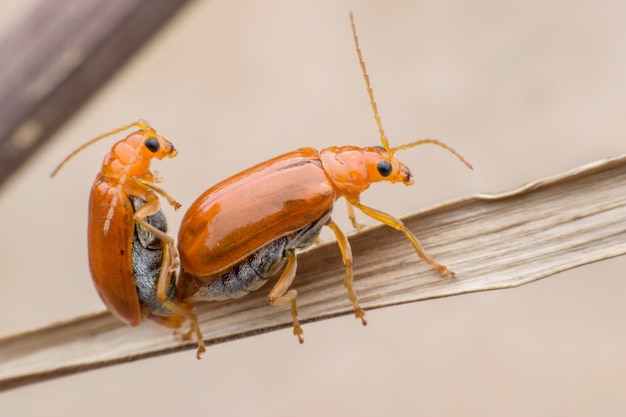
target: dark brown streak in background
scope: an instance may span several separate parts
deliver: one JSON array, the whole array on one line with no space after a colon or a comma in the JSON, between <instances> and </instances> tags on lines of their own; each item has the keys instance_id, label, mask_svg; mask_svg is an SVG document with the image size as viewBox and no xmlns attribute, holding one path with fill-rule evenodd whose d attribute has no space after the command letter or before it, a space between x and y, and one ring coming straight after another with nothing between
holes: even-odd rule
<instances>
[{"instance_id":1,"label":"dark brown streak in background","mask_svg":"<svg viewBox=\"0 0 626 417\"><path fill-rule=\"evenodd\" d=\"M190 0L53 0L47 0L39 3L0 40L0 166L0 188L5 184L6 180L77 111L102 86L153 36Z\"/></svg>"}]
</instances>

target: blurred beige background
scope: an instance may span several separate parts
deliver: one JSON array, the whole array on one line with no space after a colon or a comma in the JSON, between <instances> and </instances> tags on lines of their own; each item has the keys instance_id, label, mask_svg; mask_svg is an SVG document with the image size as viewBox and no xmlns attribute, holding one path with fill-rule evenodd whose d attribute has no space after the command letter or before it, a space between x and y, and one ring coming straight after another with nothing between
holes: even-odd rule
<instances>
[{"instance_id":1,"label":"blurred beige background","mask_svg":"<svg viewBox=\"0 0 626 417\"><path fill-rule=\"evenodd\" d=\"M476 166L468 173L455 159L437 149L425 147L401 155L417 177L414 188L381 185L362 196L366 204L400 215L468 194L500 191L589 162L626 151L626 3L619 1L315 1L213 1L194 2L61 131L2 191L0 198L0 249L3 273L0 306L0 336L104 309L90 282L86 256L86 206L91 183L112 140L83 152L52 181L47 176L65 155L93 136L141 117L146 119L179 148L179 157L156 165L165 178L164 187L186 206L208 186L253 164L300 146L377 145L378 137L353 47L347 11L355 12L361 43L384 124L392 145L434 136L454 147ZM306 325L306 343L300 347L288 330L211 347L201 362L190 351L76 375L0 394L0 416L64 415L69 416L151 415L360 416L623 416L626 412L626 259L619 258L564 273L519 289L454 297L369 312L367 329L350 316ZM22 13L17 1L0 4L1 33ZM338 203L335 218L349 231L342 203ZM183 213L167 212L174 234Z\"/></svg>"}]
</instances>

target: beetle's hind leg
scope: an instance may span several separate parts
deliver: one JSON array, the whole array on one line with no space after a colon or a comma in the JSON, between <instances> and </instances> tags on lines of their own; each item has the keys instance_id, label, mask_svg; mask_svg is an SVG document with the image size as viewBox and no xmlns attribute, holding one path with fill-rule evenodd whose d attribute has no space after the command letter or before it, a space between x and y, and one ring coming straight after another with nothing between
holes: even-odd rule
<instances>
[{"instance_id":1,"label":"beetle's hind leg","mask_svg":"<svg viewBox=\"0 0 626 417\"><path fill-rule=\"evenodd\" d=\"M296 290L293 289L289 290L295 276L297 267L297 261L295 251L291 250L287 252L288 263L280 277L268 296L268 302L272 305L282 305L289 302L291 305L291 312L293 323L293 333L297 336L300 343L303 343L303 331L299 323L296 299L298 294Z\"/></svg>"},{"instance_id":2,"label":"beetle's hind leg","mask_svg":"<svg viewBox=\"0 0 626 417\"><path fill-rule=\"evenodd\" d=\"M198 348L197 353L197 358L200 359L202 355L206 350L202 333L199 324L198 319L192 304L186 305L181 305L169 300L167 296L168 289L174 276L170 270L170 266L172 262L168 244L163 241L163 258L160 273L157 284L157 297L160 302L176 316L181 317L181 323L188 319L190 323L189 331L183 333L183 339L186 340L190 339L192 334L196 334Z\"/></svg>"}]
</instances>

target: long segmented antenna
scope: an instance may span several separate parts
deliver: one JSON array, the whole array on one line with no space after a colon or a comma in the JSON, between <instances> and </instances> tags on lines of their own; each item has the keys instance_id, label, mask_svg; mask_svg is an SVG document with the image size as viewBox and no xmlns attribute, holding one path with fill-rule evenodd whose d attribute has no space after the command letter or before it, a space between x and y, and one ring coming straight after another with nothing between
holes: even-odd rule
<instances>
[{"instance_id":1,"label":"long segmented antenna","mask_svg":"<svg viewBox=\"0 0 626 417\"><path fill-rule=\"evenodd\" d=\"M370 102L374 115L379 131L382 144L385 150L389 150L388 140L383 129L381 119L378 113L376 102L375 102L372 88L371 87L369 78L359 45L355 22L354 21L353 13L350 10L350 17L351 25L356 51L362 71L364 80L366 84L367 90L370 100Z\"/></svg>"},{"instance_id":2,"label":"long segmented antenna","mask_svg":"<svg viewBox=\"0 0 626 417\"><path fill-rule=\"evenodd\" d=\"M54 177L66 163L76 155L86 148L99 141L103 139L121 132L129 129L135 127L139 128L140 130L148 132L147 136L151 137L157 135L146 120L141 119L137 121L123 126L110 131L99 136L94 138L82 145L71 153L59 164L51 174L51 177Z\"/></svg>"},{"instance_id":3,"label":"long segmented antenna","mask_svg":"<svg viewBox=\"0 0 626 417\"><path fill-rule=\"evenodd\" d=\"M461 155L455 150L441 141L434 139L423 139L414 142L389 149L389 155L390 157L397 151L411 148L417 146L427 144L431 144L436 145L450 152L469 169L473 169L472 165Z\"/></svg>"},{"instance_id":4,"label":"long segmented antenna","mask_svg":"<svg viewBox=\"0 0 626 417\"><path fill-rule=\"evenodd\" d=\"M371 87L369 78L359 45L353 14L350 10L350 17L352 32L357 54L362 71L374 116L378 127L382 144L385 150L389 152L390 158L396 151L406 149L425 144L431 144L436 145L450 152L466 166L470 169L473 169L472 165L455 150L439 140L433 139L424 139L396 147L390 149L386 135L385 135L380 116L379 116L376 103L374 99L373 91Z\"/></svg>"}]
</instances>

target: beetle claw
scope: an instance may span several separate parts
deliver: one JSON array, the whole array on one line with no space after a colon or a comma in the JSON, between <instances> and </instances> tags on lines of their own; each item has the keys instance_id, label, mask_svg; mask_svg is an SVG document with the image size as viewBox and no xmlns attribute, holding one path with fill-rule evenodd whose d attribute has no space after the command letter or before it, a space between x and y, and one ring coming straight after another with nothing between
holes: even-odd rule
<instances>
[{"instance_id":1,"label":"beetle claw","mask_svg":"<svg viewBox=\"0 0 626 417\"><path fill-rule=\"evenodd\" d=\"M293 334L296 335L300 344L303 344L304 340L302 335L303 333L303 331L300 325L299 324L295 324L293 330Z\"/></svg>"},{"instance_id":2,"label":"beetle claw","mask_svg":"<svg viewBox=\"0 0 626 417\"><path fill-rule=\"evenodd\" d=\"M455 273L446 266L447 265L436 264L434 266L441 276L445 277L447 276L453 278L455 277Z\"/></svg>"},{"instance_id":3,"label":"beetle claw","mask_svg":"<svg viewBox=\"0 0 626 417\"><path fill-rule=\"evenodd\" d=\"M169 272L170 274L175 272L180 266L180 262L179 262L178 258L174 258L176 259L173 259L169 267Z\"/></svg>"},{"instance_id":4,"label":"beetle claw","mask_svg":"<svg viewBox=\"0 0 626 417\"><path fill-rule=\"evenodd\" d=\"M202 359L202 356L205 351L206 353L206 348L204 344L199 342L197 353L196 355L197 359Z\"/></svg>"},{"instance_id":5,"label":"beetle claw","mask_svg":"<svg viewBox=\"0 0 626 417\"><path fill-rule=\"evenodd\" d=\"M363 326L365 326L367 325L367 321L365 318L366 312L362 309L359 307L357 307L354 312L355 313L355 317L361 320Z\"/></svg>"},{"instance_id":6,"label":"beetle claw","mask_svg":"<svg viewBox=\"0 0 626 417\"><path fill-rule=\"evenodd\" d=\"M365 228L366 224L359 222L355 219L350 219L352 220L351 222L354 229L357 230L357 231L362 229Z\"/></svg>"}]
</instances>

